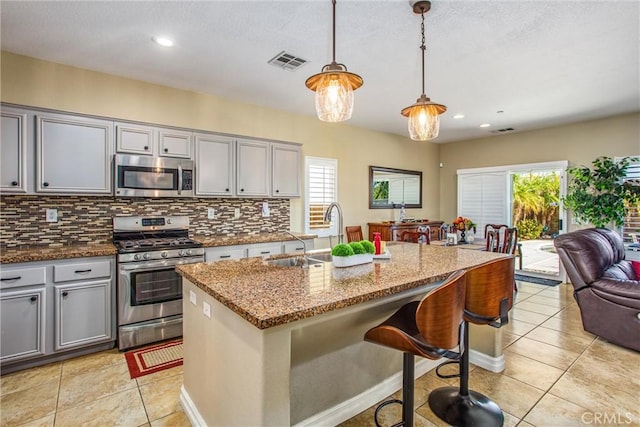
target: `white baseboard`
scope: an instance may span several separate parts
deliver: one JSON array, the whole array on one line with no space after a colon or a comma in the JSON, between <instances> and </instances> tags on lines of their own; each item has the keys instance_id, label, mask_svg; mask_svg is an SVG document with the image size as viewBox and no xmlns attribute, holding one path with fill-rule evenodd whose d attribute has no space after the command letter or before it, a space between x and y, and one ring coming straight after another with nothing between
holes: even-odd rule
<instances>
[{"instance_id":1,"label":"white baseboard","mask_svg":"<svg viewBox=\"0 0 640 427\"><path fill-rule=\"evenodd\" d=\"M180 401L184 411L192 426L199 427L207 427L206 423L195 406L193 402L184 387L184 385L181 386Z\"/></svg>"},{"instance_id":2,"label":"white baseboard","mask_svg":"<svg viewBox=\"0 0 640 427\"><path fill-rule=\"evenodd\" d=\"M469 359L470 363L490 371L496 373L502 372L505 368L505 359L503 354L497 357L493 357L481 352L471 349L469 351Z\"/></svg>"},{"instance_id":3,"label":"white baseboard","mask_svg":"<svg viewBox=\"0 0 640 427\"><path fill-rule=\"evenodd\" d=\"M337 425L362 412L402 388L402 372L398 372L381 383L350 399L314 415L306 419L295 425L295 427L300 427L324 425ZM434 360L420 358L415 364L415 379L423 375L445 361L444 359Z\"/></svg>"}]
</instances>

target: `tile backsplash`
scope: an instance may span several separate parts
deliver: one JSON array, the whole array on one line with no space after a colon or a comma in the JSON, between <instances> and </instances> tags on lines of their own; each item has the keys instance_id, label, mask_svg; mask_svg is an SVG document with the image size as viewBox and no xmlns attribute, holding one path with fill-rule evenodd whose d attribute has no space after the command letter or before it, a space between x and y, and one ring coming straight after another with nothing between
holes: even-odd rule
<instances>
[{"instance_id":1,"label":"tile backsplash","mask_svg":"<svg viewBox=\"0 0 640 427\"><path fill-rule=\"evenodd\" d=\"M53 246L76 243L106 243L112 241L112 216L185 215L190 217L190 236L231 236L239 234L253 234L285 231L289 229L290 219L290 201L286 199L249 199L167 198L158 199L142 198L115 198L111 196L58 196L2 195L0 199L0 248L18 247L24 245L44 245ZM58 222L46 222L46 209L57 209ZM269 203L270 217L261 217L262 205L265 201ZM215 219L208 219L208 208L215 209ZM240 217L235 219L235 209L240 210Z\"/></svg>"}]
</instances>

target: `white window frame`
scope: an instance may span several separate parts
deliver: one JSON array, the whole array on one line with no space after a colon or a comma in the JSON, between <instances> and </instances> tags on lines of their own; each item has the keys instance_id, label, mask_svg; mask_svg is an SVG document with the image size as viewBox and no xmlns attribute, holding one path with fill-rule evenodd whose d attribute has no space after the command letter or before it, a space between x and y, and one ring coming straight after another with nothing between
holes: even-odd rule
<instances>
[{"instance_id":1,"label":"white window frame","mask_svg":"<svg viewBox=\"0 0 640 427\"><path fill-rule=\"evenodd\" d=\"M337 218L334 217L335 209L332 213L332 218L330 224L327 228L310 228L310 211L311 199L313 195L310 186L312 181L310 175L311 168L331 168L334 172L333 189L329 189L327 193L333 192L333 197L327 197L326 194L321 196L323 199L321 203L326 206L332 202L337 202L338 198L338 163L337 159L305 156L305 190L304 209L305 219L304 226L306 234L314 234L320 237L334 236L338 234Z\"/></svg>"}]
</instances>

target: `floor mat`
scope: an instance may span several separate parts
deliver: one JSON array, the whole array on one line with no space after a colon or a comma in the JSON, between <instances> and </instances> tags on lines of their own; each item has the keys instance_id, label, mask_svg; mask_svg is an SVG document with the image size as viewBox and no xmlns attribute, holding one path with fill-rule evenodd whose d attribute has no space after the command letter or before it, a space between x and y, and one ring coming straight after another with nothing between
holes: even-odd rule
<instances>
[{"instance_id":1,"label":"floor mat","mask_svg":"<svg viewBox=\"0 0 640 427\"><path fill-rule=\"evenodd\" d=\"M562 283L561 281L536 277L529 276L517 274L515 274L515 280L550 286L556 286Z\"/></svg>"},{"instance_id":2,"label":"floor mat","mask_svg":"<svg viewBox=\"0 0 640 427\"><path fill-rule=\"evenodd\" d=\"M129 370L132 379L183 364L183 346L182 339L180 339L130 351L124 354Z\"/></svg>"}]
</instances>

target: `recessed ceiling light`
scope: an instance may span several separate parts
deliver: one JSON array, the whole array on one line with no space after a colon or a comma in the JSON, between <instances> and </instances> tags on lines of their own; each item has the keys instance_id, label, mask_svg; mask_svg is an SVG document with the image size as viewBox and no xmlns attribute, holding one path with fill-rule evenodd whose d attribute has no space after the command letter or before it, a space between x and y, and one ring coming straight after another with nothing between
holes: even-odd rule
<instances>
[{"instance_id":1,"label":"recessed ceiling light","mask_svg":"<svg viewBox=\"0 0 640 427\"><path fill-rule=\"evenodd\" d=\"M492 126L488 123L483 123L485 124L481 124L480 127L483 128L489 127Z\"/></svg>"},{"instance_id":2,"label":"recessed ceiling light","mask_svg":"<svg viewBox=\"0 0 640 427\"><path fill-rule=\"evenodd\" d=\"M166 37L159 36L155 36L151 39L156 43L164 47L173 47L175 42L171 39Z\"/></svg>"},{"instance_id":3,"label":"recessed ceiling light","mask_svg":"<svg viewBox=\"0 0 640 427\"><path fill-rule=\"evenodd\" d=\"M465 117L464 114L456 114L458 115L454 115L453 118L454 119L461 119Z\"/></svg>"}]
</instances>

